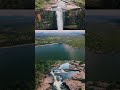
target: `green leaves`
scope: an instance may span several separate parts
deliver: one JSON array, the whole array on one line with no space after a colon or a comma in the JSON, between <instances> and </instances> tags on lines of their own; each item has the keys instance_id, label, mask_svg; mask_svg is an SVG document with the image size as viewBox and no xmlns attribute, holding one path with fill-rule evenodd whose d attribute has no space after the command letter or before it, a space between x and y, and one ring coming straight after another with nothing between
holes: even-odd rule
<instances>
[{"instance_id":1,"label":"green leaves","mask_svg":"<svg viewBox=\"0 0 120 90\"><path fill-rule=\"evenodd\" d=\"M40 9L44 7L50 0L35 0L35 7L36 9Z\"/></svg>"}]
</instances>

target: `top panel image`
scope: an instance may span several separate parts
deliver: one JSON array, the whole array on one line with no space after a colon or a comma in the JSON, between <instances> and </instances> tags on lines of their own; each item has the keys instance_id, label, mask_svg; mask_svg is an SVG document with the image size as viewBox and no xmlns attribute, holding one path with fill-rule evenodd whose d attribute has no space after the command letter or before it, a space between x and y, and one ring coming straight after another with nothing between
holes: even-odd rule
<instances>
[{"instance_id":1,"label":"top panel image","mask_svg":"<svg viewBox=\"0 0 120 90\"><path fill-rule=\"evenodd\" d=\"M86 10L87 9L120 9L120 0L86 0L85 3Z\"/></svg>"},{"instance_id":2,"label":"top panel image","mask_svg":"<svg viewBox=\"0 0 120 90\"><path fill-rule=\"evenodd\" d=\"M35 5L34 6L35 1L33 0L0 0L0 9L34 9Z\"/></svg>"},{"instance_id":3,"label":"top panel image","mask_svg":"<svg viewBox=\"0 0 120 90\"><path fill-rule=\"evenodd\" d=\"M35 0L35 29L38 30L84 30L85 28L85 0Z\"/></svg>"}]
</instances>

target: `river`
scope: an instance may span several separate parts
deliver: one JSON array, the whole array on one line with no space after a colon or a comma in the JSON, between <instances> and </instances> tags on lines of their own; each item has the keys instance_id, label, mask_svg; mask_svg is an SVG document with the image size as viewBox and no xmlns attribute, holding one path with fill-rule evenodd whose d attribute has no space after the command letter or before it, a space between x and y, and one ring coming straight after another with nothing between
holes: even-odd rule
<instances>
[{"instance_id":1,"label":"river","mask_svg":"<svg viewBox=\"0 0 120 90\"><path fill-rule=\"evenodd\" d=\"M36 62L39 62L39 60L84 60L85 58L85 48L74 48L68 45L64 44L51 44L47 45L41 46L36 46L35 49L35 54Z\"/></svg>"}]
</instances>

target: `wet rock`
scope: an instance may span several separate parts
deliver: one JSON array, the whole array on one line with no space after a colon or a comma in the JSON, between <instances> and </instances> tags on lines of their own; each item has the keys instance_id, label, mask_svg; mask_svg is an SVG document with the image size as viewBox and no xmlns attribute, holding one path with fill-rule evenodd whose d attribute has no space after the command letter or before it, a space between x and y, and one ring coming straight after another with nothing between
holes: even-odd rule
<instances>
[{"instance_id":1,"label":"wet rock","mask_svg":"<svg viewBox=\"0 0 120 90\"><path fill-rule=\"evenodd\" d=\"M81 82L76 80L72 80L68 79L63 81L65 82L64 83L68 86L70 90L81 90L79 89L85 90L85 87L82 86L86 86Z\"/></svg>"}]
</instances>

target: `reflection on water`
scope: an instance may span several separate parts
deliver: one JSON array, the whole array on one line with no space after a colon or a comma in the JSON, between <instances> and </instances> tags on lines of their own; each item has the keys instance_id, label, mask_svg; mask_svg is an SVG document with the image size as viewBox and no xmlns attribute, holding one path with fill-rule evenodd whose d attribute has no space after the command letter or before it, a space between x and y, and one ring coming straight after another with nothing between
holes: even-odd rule
<instances>
[{"instance_id":1,"label":"reflection on water","mask_svg":"<svg viewBox=\"0 0 120 90\"><path fill-rule=\"evenodd\" d=\"M75 52L76 50L75 49L70 47L71 46L65 45L63 45L65 50L68 52L71 59L75 57Z\"/></svg>"},{"instance_id":2,"label":"reflection on water","mask_svg":"<svg viewBox=\"0 0 120 90\"><path fill-rule=\"evenodd\" d=\"M51 45L39 46L35 47L35 56L36 54L35 58L36 56L36 61L43 60L49 60L47 59L52 60L84 60L85 56L84 57L85 53L85 49L83 48L73 48L68 45L62 44L53 44Z\"/></svg>"}]
</instances>

